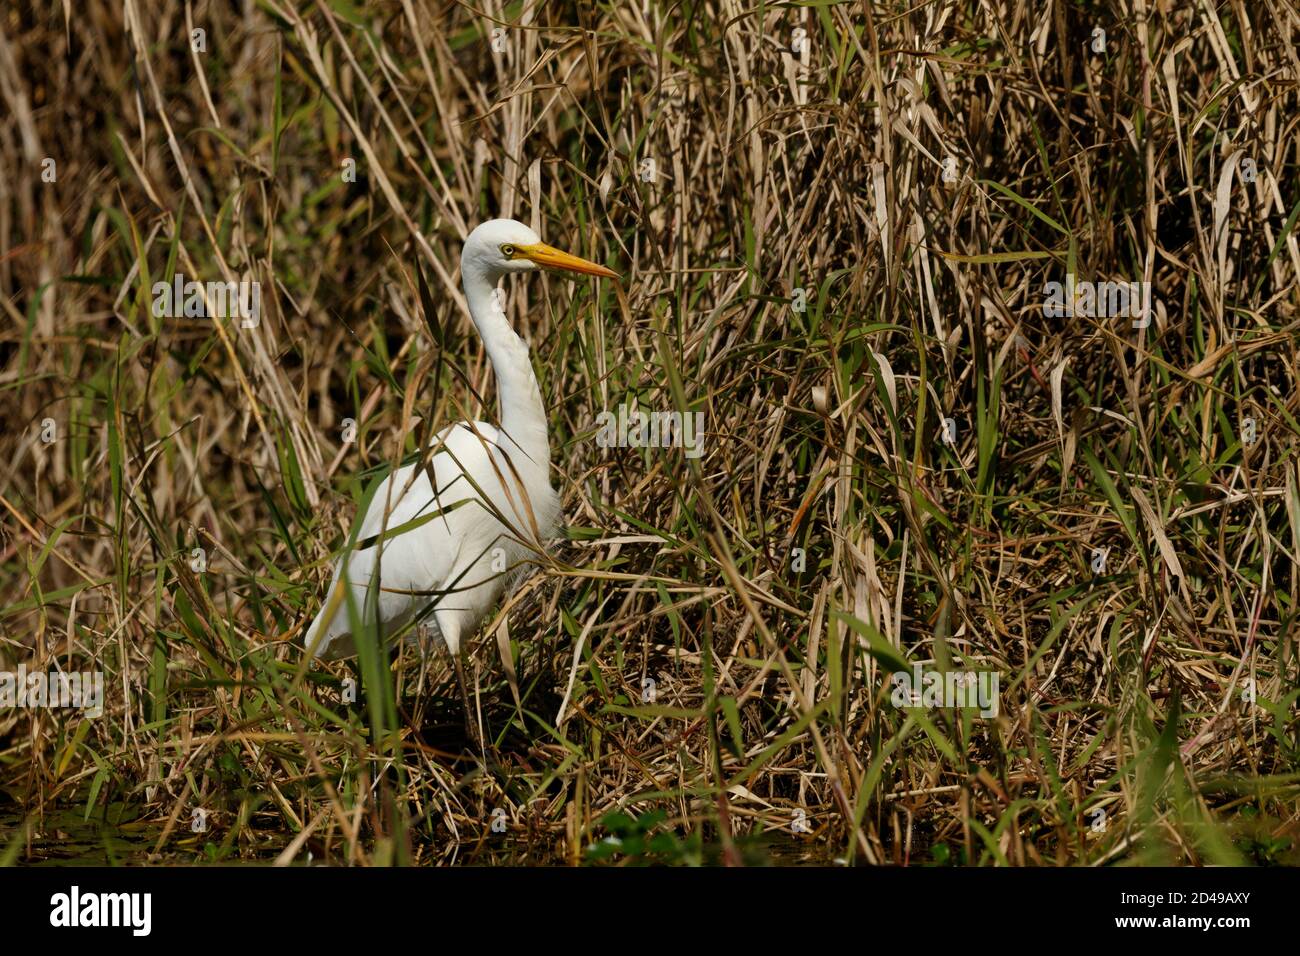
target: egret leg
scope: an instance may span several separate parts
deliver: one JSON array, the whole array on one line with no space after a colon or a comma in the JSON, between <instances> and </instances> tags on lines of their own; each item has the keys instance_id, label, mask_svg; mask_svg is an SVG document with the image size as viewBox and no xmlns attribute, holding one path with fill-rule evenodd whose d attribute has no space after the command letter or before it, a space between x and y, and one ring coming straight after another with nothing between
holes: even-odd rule
<instances>
[{"instance_id":1,"label":"egret leg","mask_svg":"<svg viewBox=\"0 0 1300 956\"><path fill-rule=\"evenodd\" d=\"M484 749L483 742L479 733L468 691L468 686L465 676L464 659L466 655L466 649L462 647L459 651L452 655L456 677L463 703L465 726L467 735L477 748L481 754Z\"/></svg>"},{"instance_id":2,"label":"egret leg","mask_svg":"<svg viewBox=\"0 0 1300 956\"><path fill-rule=\"evenodd\" d=\"M462 700L464 720L468 739L473 742L481 755L485 752L481 736L478 732L470 699L464 664L468 649L461 641L460 619L449 609L439 609L433 613L441 636L451 656L456 679Z\"/></svg>"}]
</instances>

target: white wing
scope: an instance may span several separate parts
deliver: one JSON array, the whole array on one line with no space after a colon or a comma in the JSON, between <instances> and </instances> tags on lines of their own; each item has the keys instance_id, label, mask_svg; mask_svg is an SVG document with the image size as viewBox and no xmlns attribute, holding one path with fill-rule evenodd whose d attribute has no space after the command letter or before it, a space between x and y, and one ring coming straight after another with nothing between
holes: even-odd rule
<instances>
[{"instance_id":1,"label":"white wing","mask_svg":"<svg viewBox=\"0 0 1300 956\"><path fill-rule=\"evenodd\" d=\"M332 659L354 654L349 615L340 581L346 559L349 581L358 611L365 608L368 587L376 584L378 614L387 636L424 610L424 622L435 628L454 653L462 633L469 631L505 587L503 569L515 564L530 551L515 538L532 539L534 523L543 538L551 532L560 505L547 480L531 480L534 470L508 456L500 446L498 430L487 423L461 423L439 434L440 449L422 469L413 464L402 467L388 477L375 492L358 533L356 549L337 562L326 601L305 635L305 646L317 656ZM387 528L390 532L416 520L421 524L382 538ZM432 470L437 494L428 477Z\"/></svg>"}]
</instances>

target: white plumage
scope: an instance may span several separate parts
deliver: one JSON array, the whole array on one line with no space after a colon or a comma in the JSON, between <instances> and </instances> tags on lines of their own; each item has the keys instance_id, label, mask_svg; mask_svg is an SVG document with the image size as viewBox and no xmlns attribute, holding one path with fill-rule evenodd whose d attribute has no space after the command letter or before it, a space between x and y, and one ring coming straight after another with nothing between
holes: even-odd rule
<instances>
[{"instance_id":1,"label":"white plumage","mask_svg":"<svg viewBox=\"0 0 1300 956\"><path fill-rule=\"evenodd\" d=\"M544 245L530 228L512 220L492 220L479 225L465 241L461 257L462 279L471 317L483 341L496 378L501 414L501 429L483 422L461 422L441 432L424 469L408 464L390 475L374 493L357 536L357 547L337 562L326 601L305 634L304 644L315 656L331 659L355 654L342 580L345 560L357 609L365 609L367 589L376 585L378 614L388 636L418 615L445 643L459 667L459 652L486 612L499 599L514 568L541 549L560 516L560 499L551 485L546 412L526 346L509 325L495 288L506 273L533 271L538 266L613 277L615 272ZM401 532L385 534L421 518L428 519Z\"/></svg>"}]
</instances>

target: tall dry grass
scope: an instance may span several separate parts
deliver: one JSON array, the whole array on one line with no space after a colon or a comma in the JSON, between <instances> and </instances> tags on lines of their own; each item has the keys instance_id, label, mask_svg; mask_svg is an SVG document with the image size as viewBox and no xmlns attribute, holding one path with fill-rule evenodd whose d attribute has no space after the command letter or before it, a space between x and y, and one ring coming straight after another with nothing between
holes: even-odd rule
<instances>
[{"instance_id":1,"label":"tall dry grass","mask_svg":"<svg viewBox=\"0 0 1300 956\"><path fill-rule=\"evenodd\" d=\"M109 688L104 716L0 709L0 860L59 858L70 817L132 836L125 861L245 858L349 863L830 860L1021 865L1297 861L1296 617L1300 516L1296 443L1299 14L1289 3L693 3L165 2L8 3L0 17L0 381L3 385L0 669L102 668ZM367 480L414 450L424 428L495 413L491 376L459 295L458 242L478 220L519 217L553 243L618 268L626 289L543 276L514 283L508 301L544 386L567 528L564 539L476 637L473 699L491 738L482 759L466 744L448 662L400 653L344 705L355 663L307 670L288 634L314 612ZM999 715L895 707L889 673L914 664L999 675ZM621 406L705 413L704 451L599 448L596 418ZM261 283L261 322L154 316L152 284L185 277ZM1045 316L1045 283L1150 282L1153 320ZM433 312L422 310L416 267L429 279Z\"/></svg>"}]
</instances>

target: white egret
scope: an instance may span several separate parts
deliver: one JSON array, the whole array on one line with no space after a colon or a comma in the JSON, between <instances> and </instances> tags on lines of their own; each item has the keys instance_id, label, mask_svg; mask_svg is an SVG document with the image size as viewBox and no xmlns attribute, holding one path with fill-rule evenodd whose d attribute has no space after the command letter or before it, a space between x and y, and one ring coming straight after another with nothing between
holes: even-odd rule
<instances>
[{"instance_id":1,"label":"white egret","mask_svg":"<svg viewBox=\"0 0 1300 956\"><path fill-rule=\"evenodd\" d=\"M482 340L496 378L500 409L500 428L484 422L459 422L441 432L422 468L419 460L393 472L374 492L351 549L337 561L326 601L306 632L303 644L316 658L335 659L356 654L350 623L354 616L340 609L350 584L358 610L366 607L366 591L375 587L375 605L385 638L418 618L443 641L451 654L472 734L462 655L481 618L503 593L507 576L504 572L538 551L555 528L561 501L551 485L547 414L526 346L511 327L500 304L496 285L505 274L531 272L539 267L617 278L617 274L605 267L545 245L533 230L516 221L500 219L483 222L466 238L461 255L462 282L471 317Z\"/></svg>"}]
</instances>

